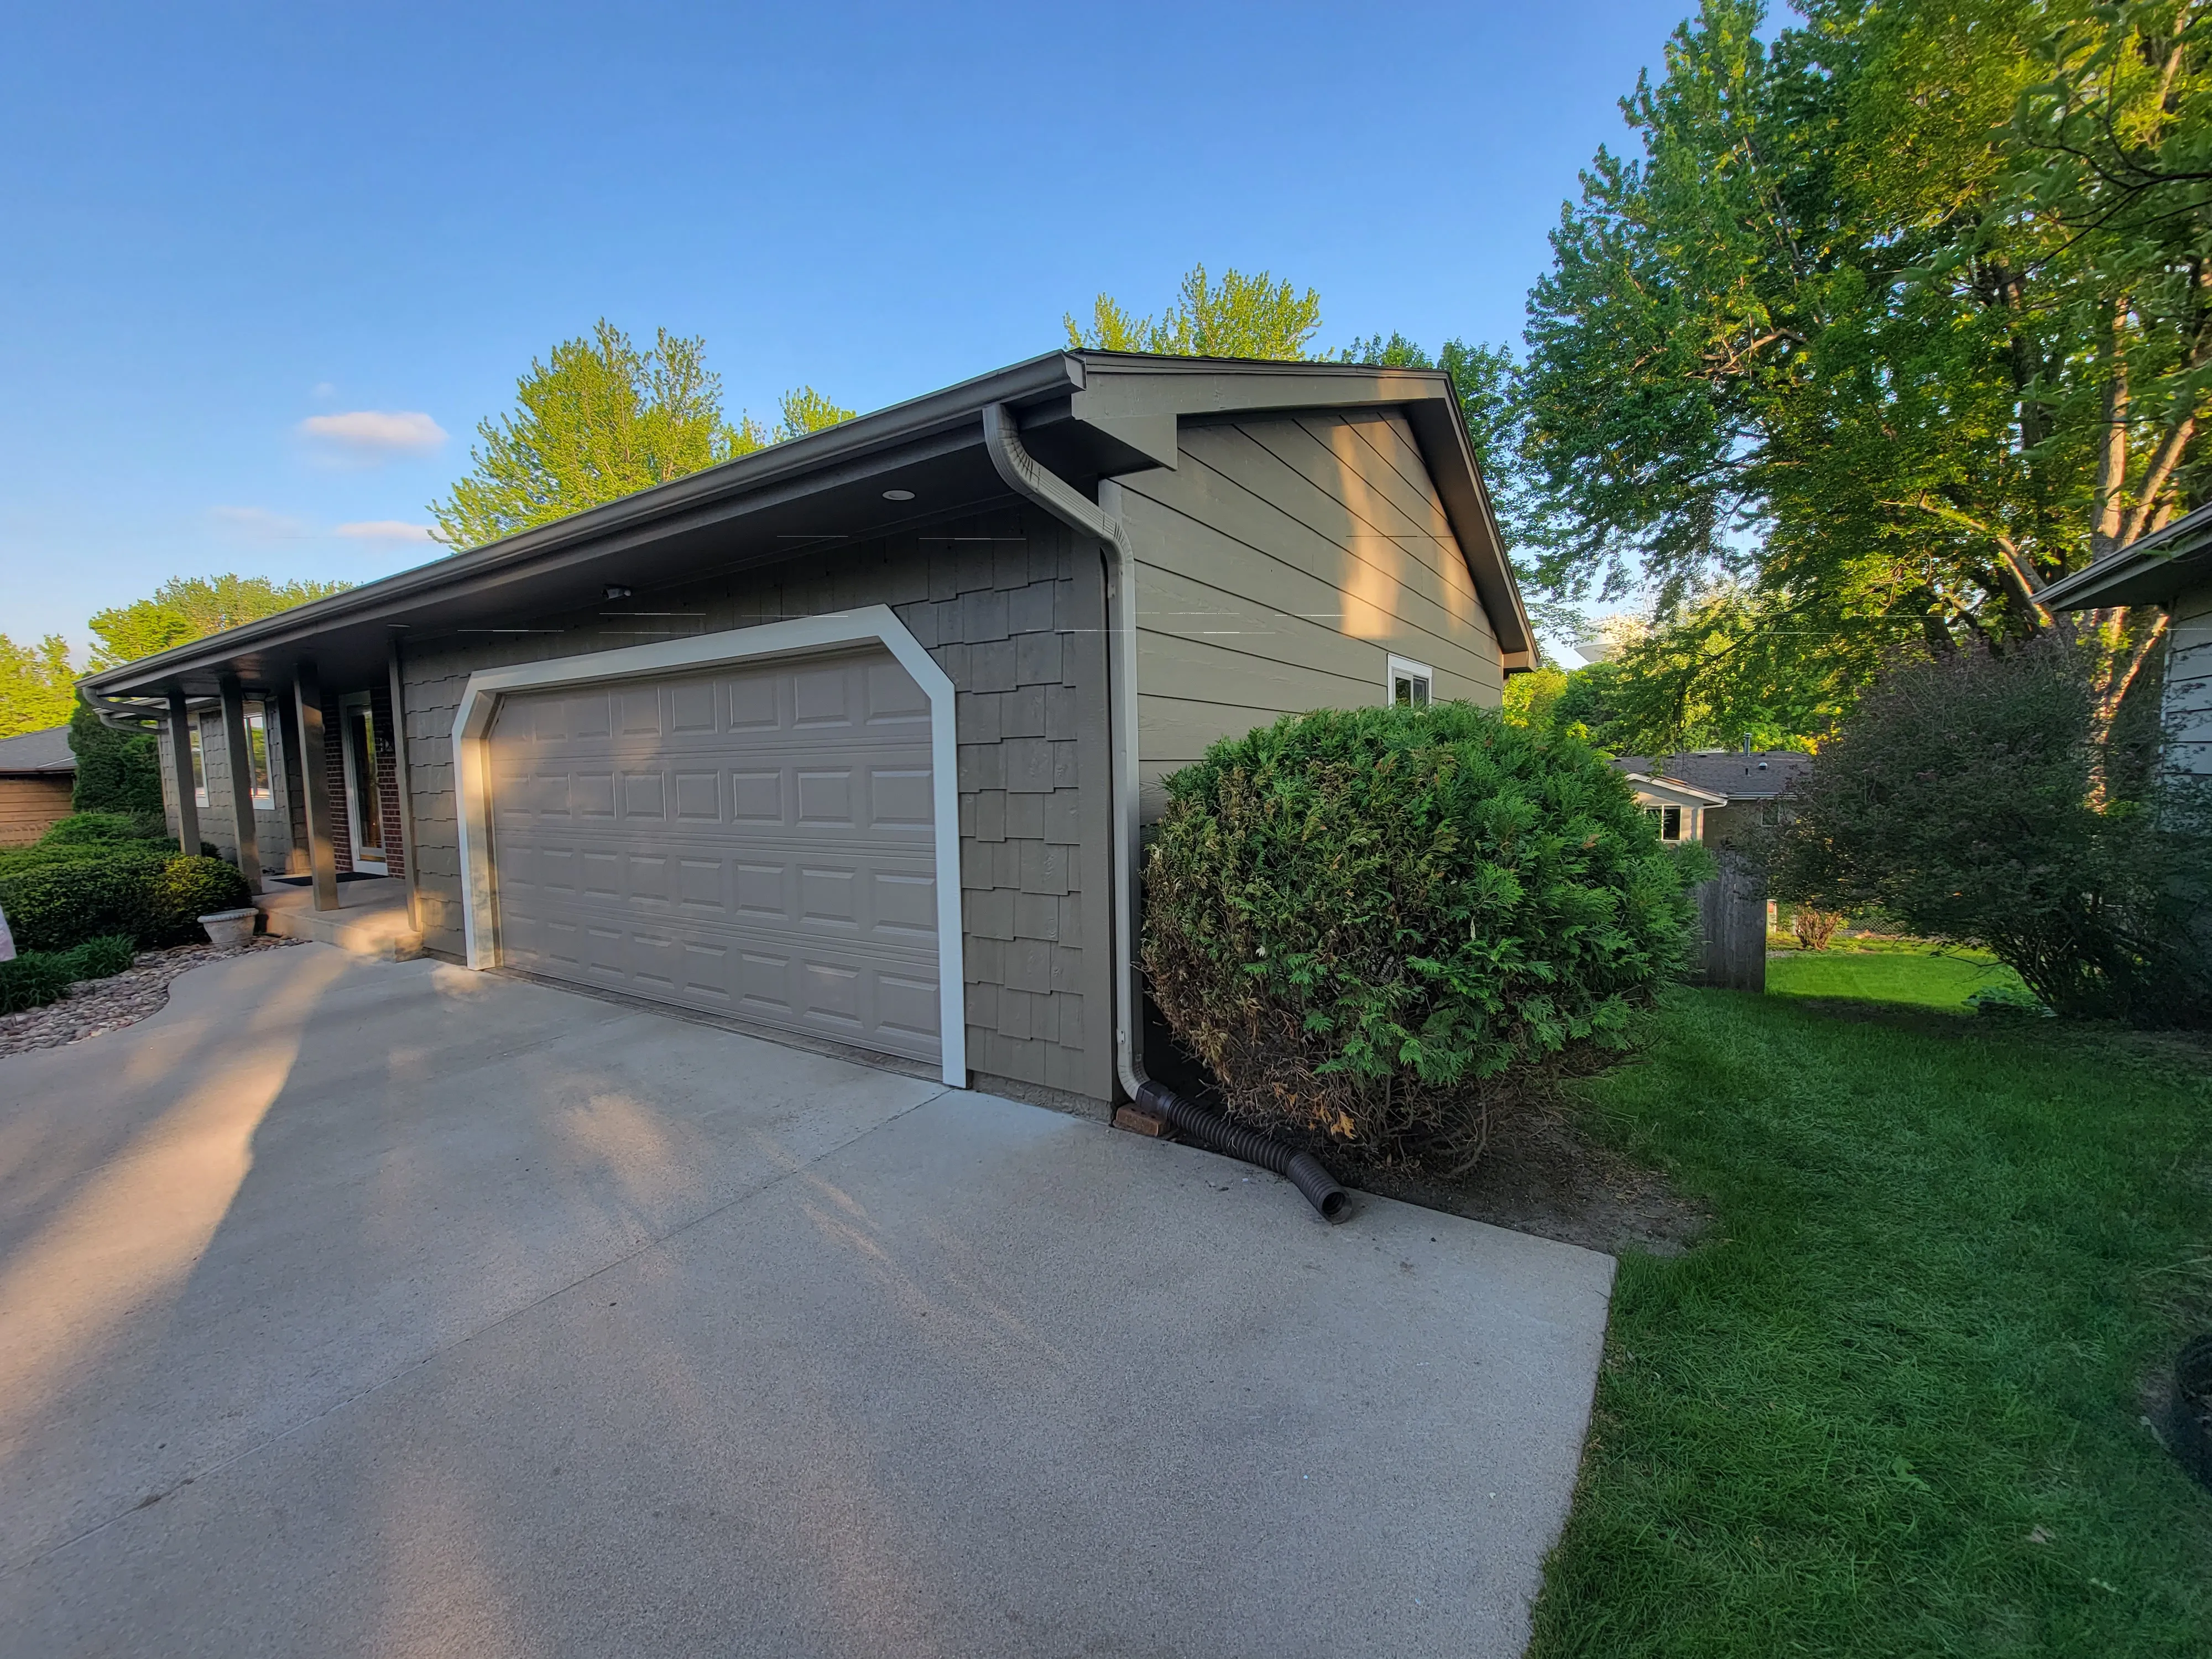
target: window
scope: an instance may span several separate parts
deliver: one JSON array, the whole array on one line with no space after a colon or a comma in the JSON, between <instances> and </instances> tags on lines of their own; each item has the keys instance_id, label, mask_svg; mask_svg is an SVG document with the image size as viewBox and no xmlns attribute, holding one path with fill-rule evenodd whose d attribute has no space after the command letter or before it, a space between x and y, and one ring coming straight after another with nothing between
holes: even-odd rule
<instances>
[{"instance_id":1,"label":"window","mask_svg":"<svg viewBox=\"0 0 2212 1659\"><path fill-rule=\"evenodd\" d=\"M1779 825L1782 820L1780 802L1770 801L1762 804L1759 811L1759 823L1769 827Z\"/></svg>"},{"instance_id":2,"label":"window","mask_svg":"<svg viewBox=\"0 0 2212 1659\"><path fill-rule=\"evenodd\" d=\"M1389 660L1388 677L1389 700L1393 706L1423 708L1429 706L1431 699L1432 672L1427 665L1393 655Z\"/></svg>"},{"instance_id":3,"label":"window","mask_svg":"<svg viewBox=\"0 0 2212 1659\"><path fill-rule=\"evenodd\" d=\"M191 721L189 728L192 790L196 805L204 808L210 805L204 749L203 721L195 716Z\"/></svg>"},{"instance_id":4,"label":"window","mask_svg":"<svg viewBox=\"0 0 2212 1659\"><path fill-rule=\"evenodd\" d=\"M266 705L259 701L249 701L244 704L244 720L252 777L252 802L256 811L272 811L274 807Z\"/></svg>"},{"instance_id":5,"label":"window","mask_svg":"<svg viewBox=\"0 0 2212 1659\"><path fill-rule=\"evenodd\" d=\"M1683 808L1671 805L1651 809L1659 818L1662 841L1674 842L1682 839L1683 823Z\"/></svg>"}]
</instances>

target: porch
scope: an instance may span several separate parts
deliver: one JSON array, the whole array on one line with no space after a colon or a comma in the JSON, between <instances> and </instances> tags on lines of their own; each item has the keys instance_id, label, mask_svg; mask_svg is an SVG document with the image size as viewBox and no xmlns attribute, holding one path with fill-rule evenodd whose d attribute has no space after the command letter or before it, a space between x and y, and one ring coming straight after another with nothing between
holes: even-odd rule
<instances>
[{"instance_id":1,"label":"porch","mask_svg":"<svg viewBox=\"0 0 2212 1659\"><path fill-rule=\"evenodd\" d=\"M270 935L329 944L358 957L389 961L407 961L422 954L422 935L410 917L407 882L400 878L348 874L333 882L337 908L318 909L313 878L272 878L252 902L264 916L261 930Z\"/></svg>"}]
</instances>

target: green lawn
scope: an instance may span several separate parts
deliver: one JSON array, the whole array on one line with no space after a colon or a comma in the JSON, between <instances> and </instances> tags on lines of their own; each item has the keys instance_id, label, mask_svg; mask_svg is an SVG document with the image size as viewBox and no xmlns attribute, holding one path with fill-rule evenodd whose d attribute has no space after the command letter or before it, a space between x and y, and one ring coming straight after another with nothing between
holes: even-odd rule
<instances>
[{"instance_id":1,"label":"green lawn","mask_svg":"<svg viewBox=\"0 0 2212 1659\"><path fill-rule=\"evenodd\" d=\"M1908 1007L1848 1009L1803 1000L1799 963L1776 963L1796 996L1683 990L1669 996L1648 1055L1591 1087L1589 1122L1602 1136L1662 1167L1717 1217L1710 1238L1681 1258L1624 1260L1578 1497L1535 1610L1534 1656L2087 1655L2106 1659L2212 1654L2212 1495L2191 1484L2139 1422L2141 1380L2212 1317L2212 1070L2203 1048L2041 1021L1998 1023ZM1830 963L1801 964L1832 996Z\"/></svg>"},{"instance_id":2,"label":"green lawn","mask_svg":"<svg viewBox=\"0 0 2212 1659\"><path fill-rule=\"evenodd\" d=\"M1899 945L1880 949L1865 946L1793 954L1769 959L1767 988L1771 994L1910 1003L1970 1012L1965 999L1984 988L2000 987L2025 994L2025 988L2014 972L1983 951L1943 951L1919 945Z\"/></svg>"}]
</instances>

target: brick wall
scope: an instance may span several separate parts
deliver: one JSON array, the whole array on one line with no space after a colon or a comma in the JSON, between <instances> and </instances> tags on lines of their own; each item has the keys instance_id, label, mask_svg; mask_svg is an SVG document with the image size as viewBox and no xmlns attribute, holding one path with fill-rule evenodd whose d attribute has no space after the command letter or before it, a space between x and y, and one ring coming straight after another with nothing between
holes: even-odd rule
<instances>
[{"instance_id":1,"label":"brick wall","mask_svg":"<svg viewBox=\"0 0 2212 1659\"><path fill-rule=\"evenodd\" d=\"M351 831L345 793L341 694L325 690L323 695L324 754L323 758L325 788L331 824L331 835L336 869L340 872L352 872Z\"/></svg>"},{"instance_id":2,"label":"brick wall","mask_svg":"<svg viewBox=\"0 0 2212 1659\"><path fill-rule=\"evenodd\" d=\"M369 713L376 740L377 756L374 793L382 831L387 875L397 878L405 874L405 850L403 846L392 707L388 684L368 690ZM347 694L325 690L324 697L325 759L336 867L340 871L353 871L350 816L347 807L343 752L343 697Z\"/></svg>"},{"instance_id":3,"label":"brick wall","mask_svg":"<svg viewBox=\"0 0 2212 1659\"><path fill-rule=\"evenodd\" d=\"M464 948L451 728L471 672L879 604L890 605L955 685L961 867L938 876L961 884L969 1064L982 1085L1065 1103L1109 1101L1113 1083L1106 950L1109 829L1103 648L1103 588L1097 551L1042 514L1012 505L751 573L726 575L578 613L503 621L538 632L409 640L404 664L408 754L426 944L456 955ZM623 610L685 612L676 617L624 617Z\"/></svg>"}]
</instances>

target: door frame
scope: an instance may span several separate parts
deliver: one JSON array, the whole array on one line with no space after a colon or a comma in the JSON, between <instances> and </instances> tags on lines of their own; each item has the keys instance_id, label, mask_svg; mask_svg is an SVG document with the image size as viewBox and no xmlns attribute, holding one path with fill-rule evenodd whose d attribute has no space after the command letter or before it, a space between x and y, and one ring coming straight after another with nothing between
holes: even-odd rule
<instances>
[{"instance_id":1,"label":"door frame","mask_svg":"<svg viewBox=\"0 0 2212 1659\"><path fill-rule=\"evenodd\" d=\"M887 605L869 605L854 610L473 672L460 698L452 728L464 932L467 966L478 970L499 966L491 849L490 729L500 702L507 694L582 684L617 682L730 665L812 657L875 645L886 650L915 681L929 702L931 720L934 860L940 1008L941 1075L951 1087L966 1087L964 958L960 889L957 756L954 688L949 678Z\"/></svg>"},{"instance_id":2,"label":"door frame","mask_svg":"<svg viewBox=\"0 0 2212 1659\"><path fill-rule=\"evenodd\" d=\"M381 800L373 777L364 784L357 778L349 730L352 712L359 708L374 738L374 716L371 694L366 691L344 694L339 698L338 734L343 790L346 802L349 853L351 866L356 872L382 876L389 874L389 849L385 842L386 827L381 820ZM365 858L362 840L365 809L375 811L379 844L382 856Z\"/></svg>"}]
</instances>

